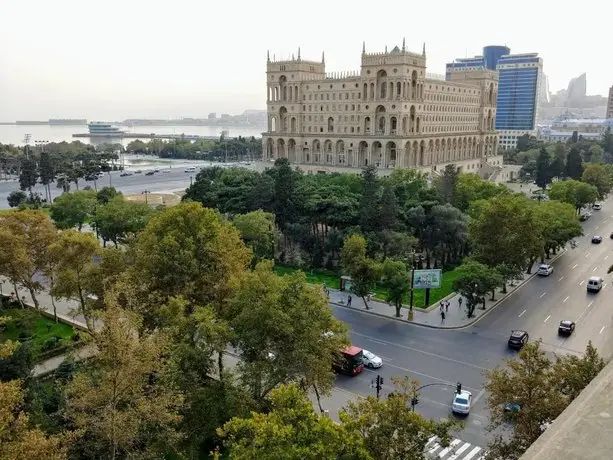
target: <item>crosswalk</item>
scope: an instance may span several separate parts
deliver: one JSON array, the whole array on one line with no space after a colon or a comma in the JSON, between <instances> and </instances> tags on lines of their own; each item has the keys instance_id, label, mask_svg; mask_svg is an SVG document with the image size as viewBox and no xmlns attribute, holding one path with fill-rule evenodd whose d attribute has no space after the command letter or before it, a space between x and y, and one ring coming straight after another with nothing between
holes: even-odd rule
<instances>
[{"instance_id":1,"label":"crosswalk","mask_svg":"<svg viewBox=\"0 0 613 460\"><path fill-rule=\"evenodd\" d=\"M445 460L484 460L487 452L482 448L463 441L459 439L453 439L447 447L441 446L439 437L433 436L429 440L425 447L428 457L432 459Z\"/></svg>"}]
</instances>

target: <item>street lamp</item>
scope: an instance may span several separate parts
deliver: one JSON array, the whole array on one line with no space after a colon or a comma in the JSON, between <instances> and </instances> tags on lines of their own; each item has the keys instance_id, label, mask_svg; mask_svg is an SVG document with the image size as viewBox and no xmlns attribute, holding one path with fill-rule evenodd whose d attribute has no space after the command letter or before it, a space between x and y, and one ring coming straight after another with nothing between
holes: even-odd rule
<instances>
[{"instance_id":1,"label":"street lamp","mask_svg":"<svg viewBox=\"0 0 613 460\"><path fill-rule=\"evenodd\" d=\"M151 192L147 190L145 190L140 194L143 194L145 197L145 201L147 205L148 203L148 196Z\"/></svg>"},{"instance_id":2,"label":"street lamp","mask_svg":"<svg viewBox=\"0 0 613 460\"><path fill-rule=\"evenodd\" d=\"M418 396L418 392L426 387L435 386L454 387L454 384L444 383L433 383L429 384L423 385L414 390L413 395L411 399L411 411L414 412L415 408L419 401ZM460 394L462 389L462 384L458 381L455 385L457 395Z\"/></svg>"}]
</instances>

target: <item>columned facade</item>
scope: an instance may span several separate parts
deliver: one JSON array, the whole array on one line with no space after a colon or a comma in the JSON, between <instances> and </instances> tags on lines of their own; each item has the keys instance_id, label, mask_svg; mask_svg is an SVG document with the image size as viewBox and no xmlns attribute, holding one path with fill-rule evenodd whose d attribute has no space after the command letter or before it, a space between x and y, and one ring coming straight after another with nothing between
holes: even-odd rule
<instances>
[{"instance_id":1,"label":"columned facade","mask_svg":"<svg viewBox=\"0 0 613 460\"><path fill-rule=\"evenodd\" d=\"M487 70L470 70L449 81L427 78L425 49L421 54L407 52L403 43L402 49L396 47L390 52L367 54L363 48L361 71L326 76L324 57L320 62L302 60L298 52L298 58L287 61L267 61L267 78L268 130L262 135L265 160L288 158L291 164L351 168L374 165L382 169L431 167L496 155L498 142L494 124L496 111L497 73Z\"/></svg>"}]
</instances>

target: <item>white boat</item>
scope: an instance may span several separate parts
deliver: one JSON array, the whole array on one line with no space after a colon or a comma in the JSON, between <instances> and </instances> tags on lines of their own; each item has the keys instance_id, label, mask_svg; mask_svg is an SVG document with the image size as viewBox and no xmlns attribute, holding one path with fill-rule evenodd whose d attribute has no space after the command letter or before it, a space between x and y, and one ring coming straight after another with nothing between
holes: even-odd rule
<instances>
[{"instance_id":1,"label":"white boat","mask_svg":"<svg viewBox=\"0 0 613 460\"><path fill-rule=\"evenodd\" d=\"M109 123L103 122L90 122L88 125L89 133L91 137L99 137L118 138L122 138L126 131Z\"/></svg>"}]
</instances>

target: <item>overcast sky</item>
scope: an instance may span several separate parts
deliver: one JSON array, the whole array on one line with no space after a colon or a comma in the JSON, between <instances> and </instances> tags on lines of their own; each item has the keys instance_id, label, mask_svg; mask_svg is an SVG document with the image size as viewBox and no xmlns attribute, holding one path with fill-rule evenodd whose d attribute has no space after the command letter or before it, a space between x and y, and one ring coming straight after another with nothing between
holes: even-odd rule
<instances>
[{"instance_id":1,"label":"overcast sky","mask_svg":"<svg viewBox=\"0 0 613 460\"><path fill-rule=\"evenodd\" d=\"M428 72L444 74L446 61L481 53L483 45L506 44L513 53L540 52L552 92L566 87L570 79L587 71L588 94L605 94L613 83L613 61L611 57L613 3L605 0L583 0L579 3L548 0L517 0L500 2L489 0L445 0L418 2L405 0L371 1L307 0L303 2L272 0L147 0L0 0L0 121L73 117L107 120L138 118L202 117L211 112L240 113L246 109L265 109L266 50L279 59L301 49L302 58L318 60L325 50L327 71L358 70L363 40L368 52L383 51L385 46L401 45L404 36L409 50L419 52L426 41Z\"/></svg>"}]
</instances>

